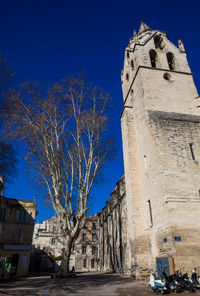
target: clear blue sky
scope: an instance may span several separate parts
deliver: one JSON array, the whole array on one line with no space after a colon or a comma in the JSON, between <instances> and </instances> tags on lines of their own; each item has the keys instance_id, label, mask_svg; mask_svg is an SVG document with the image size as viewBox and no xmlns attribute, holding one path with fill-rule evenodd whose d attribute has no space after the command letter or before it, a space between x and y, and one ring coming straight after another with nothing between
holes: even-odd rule
<instances>
[{"instance_id":1,"label":"clear blue sky","mask_svg":"<svg viewBox=\"0 0 200 296\"><path fill-rule=\"evenodd\" d=\"M27 78L49 84L62 78L71 73L84 72L88 74L88 80L111 94L114 105L111 115L111 131L117 140L119 157L107 165L104 171L104 182L94 188L93 193L95 200L92 204L91 214L93 214L105 206L105 201L109 199L109 194L114 188L116 183L123 173L123 158L121 144L120 115L122 108L122 97L120 75L123 66L124 50L128 43L129 38L131 38L134 27L138 31L141 18L152 28L166 31L171 41L177 45L178 38L182 40L188 55L188 60L194 76L196 85L198 88L200 69L200 41L199 37L200 25L200 2L192 0L157 1L111 0L80 0L76 1L60 0L32 0L4 1L0 0L0 53L6 57L13 70L17 73L17 82L21 82ZM23 147L19 147L19 157L20 161L18 175L13 184L8 187L4 194L9 197L33 200L33 196L37 193L38 208L39 212L38 219L42 220L50 217L51 213L41 199L41 192L31 184L24 171L23 152Z\"/></svg>"}]
</instances>

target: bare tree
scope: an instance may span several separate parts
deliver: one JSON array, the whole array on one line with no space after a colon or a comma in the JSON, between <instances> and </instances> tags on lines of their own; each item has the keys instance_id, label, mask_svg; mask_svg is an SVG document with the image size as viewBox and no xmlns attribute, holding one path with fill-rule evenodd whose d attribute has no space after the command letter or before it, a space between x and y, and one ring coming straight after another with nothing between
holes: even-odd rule
<instances>
[{"instance_id":1,"label":"bare tree","mask_svg":"<svg viewBox=\"0 0 200 296\"><path fill-rule=\"evenodd\" d=\"M70 77L59 83L54 84L46 93L38 91L37 87L32 87L28 84L24 84L23 88L24 91L17 95L13 90L10 95L10 111L8 115L6 130L10 130L12 137L22 139L27 144L28 150L27 160L31 162L32 166L39 175L41 180L45 185L48 192L49 200L60 222L60 228L64 241L63 259L61 265L62 274L69 272L69 263L72 245L78 236L84 225L88 209L88 199L93 185L98 173L113 150L113 142L108 135L106 112L110 106L110 96L99 89L91 86L87 88L84 78L80 76L78 78ZM26 99L29 103L25 103Z\"/></svg>"},{"instance_id":2,"label":"bare tree","mask_svg":"<svg viewBox=\"0 0 200 296\"><path fill-rule=\"evenodd\" d=\"M6 141L1 138L0 139L0 175L3 175L2 184L3 187L3 178L6 183L7 182L12 181L12 179L16 173L16 165L17 163L16 152L12 145ZM12 72L5 58L1 55L0 56L0 128L2 128L3 122L2 123L2 118L5 112L6 107L5 105L5 101L7 97L7 93L11 84L16 74Z\"/></svg>"}]
</instances>

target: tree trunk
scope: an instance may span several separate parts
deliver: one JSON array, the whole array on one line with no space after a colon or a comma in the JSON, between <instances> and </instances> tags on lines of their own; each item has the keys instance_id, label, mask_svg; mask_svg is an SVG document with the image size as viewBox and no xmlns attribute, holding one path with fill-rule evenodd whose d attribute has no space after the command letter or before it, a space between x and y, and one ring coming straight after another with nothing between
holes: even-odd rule
<instances>
[{"instance_id":1,"label":"tree trunk","mask_svg":"<svg viewBox=\"0 0 200 296\"><path fill-rule=\"evenodd\" d=\"M68 274L70 271L69 267L71 251L73 241L70 238L67 242L67 243L63 251L62 262L61 261L60 272L63 276L64 275Z\"/></svg>"}]
</instances>

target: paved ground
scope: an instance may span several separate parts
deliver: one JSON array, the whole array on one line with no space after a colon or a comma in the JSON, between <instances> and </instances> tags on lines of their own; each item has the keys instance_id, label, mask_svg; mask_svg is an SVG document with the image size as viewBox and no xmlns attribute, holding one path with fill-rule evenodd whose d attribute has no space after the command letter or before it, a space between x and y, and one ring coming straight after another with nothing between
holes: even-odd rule
<instances>
[{"instance_id":1,"label":"paved ground","mask_svg":"<svg viewBox=\"0 0 200 296\"><path fill-rule=\"evenodd\" d=\"M114 274L96 273L82 273L77 278L65 279L52 279L48 276L40 276L21 278L16 279L8 282L0 283L0 296L73 296L71 295L78 296L151 296L156 294L148 289L146 282L135 282L132 278L122 277L119 275ZM191 293L195 296L200 296L200 291L196 291L195 293ZM181 295L190 295L186 292L178 294Z\"/></svg>"}]
</instances>

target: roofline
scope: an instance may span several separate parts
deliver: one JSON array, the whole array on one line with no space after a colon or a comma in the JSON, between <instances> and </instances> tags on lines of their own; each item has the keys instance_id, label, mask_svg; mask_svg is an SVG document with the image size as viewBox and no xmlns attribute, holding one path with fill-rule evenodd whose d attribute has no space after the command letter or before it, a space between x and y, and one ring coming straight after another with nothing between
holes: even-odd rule
<instances>
[{"instance_id":1,"label":"roofline","mask_svg":"<svg viewBox=\"0 0 200 296\"><path fill-rule=\"evenodd\" d=\"M17 201L28 202L37 204L37 202L36 201L26 200L19 199L13 198L9 198L4 196L0 196L0 200L2 198L12 201Z\"/></svg>"}]
</instances>

